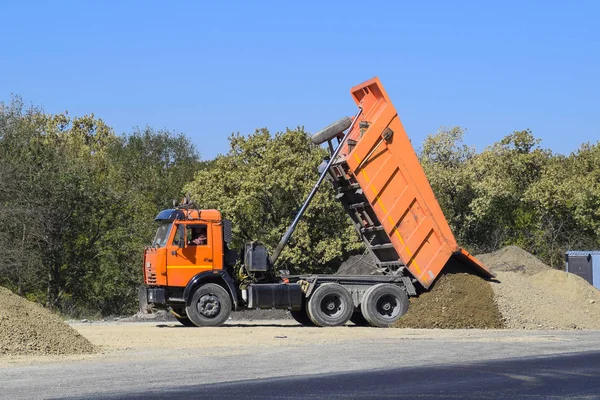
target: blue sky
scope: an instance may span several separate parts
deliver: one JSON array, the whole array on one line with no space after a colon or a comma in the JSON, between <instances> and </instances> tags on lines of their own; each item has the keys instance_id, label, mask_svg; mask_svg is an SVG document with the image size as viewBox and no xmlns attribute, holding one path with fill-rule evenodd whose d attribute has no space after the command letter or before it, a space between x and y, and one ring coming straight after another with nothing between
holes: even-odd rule
<instances>
[{"instance_id":1,"label":"blue sky","mask_svg":"<svg viewBox=\"0 0 600 400\"><path fill-rule=\"evenodd\" d=\"M382 80L415 146L441 127L459 125L467 129L466 142L479 150L515 130L530 128L546 147L566 155L585 141L597 142L600 136L600 1L342 1L323 1L251 1L209 2L107 1L5 2L0 6L2 45L0 49L0 100L8 101L12 92L52 113L68 110L71 115L93 113L122 133L144 125L185 133L194 141L205 160L227 151L230 132L249 133L262 126L274 131L302 125L311 133L355 110L348 89L376 75Z\"/></svg>"}]
</instances>

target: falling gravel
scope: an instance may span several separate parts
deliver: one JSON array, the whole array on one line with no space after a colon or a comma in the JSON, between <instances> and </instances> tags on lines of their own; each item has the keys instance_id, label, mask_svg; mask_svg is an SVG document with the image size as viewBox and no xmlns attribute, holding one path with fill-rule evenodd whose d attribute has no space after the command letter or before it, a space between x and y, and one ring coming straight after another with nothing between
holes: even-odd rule
<instances>
[{"instance_id":1,"label":"falling gravel","mask_svg":"<svg viewBox=\"0 0 600 400\"><path fill-rule=\"evenodd\" d=\"M430 290L411 300L409 311L396 323L395 327L402 328L428 328L461 329L476 328L481 329L502 328L502 319L494 299L494 294L488 282L476 275L463 272L458 273L448 273L441 276Z\"/></svg>"},{"instance_id":2,"label":"falling gravel","mask_svg":"<svg viewBox=\"0 0 600 400\"><path fill-rule=\"evenodd\" d=\"M59 355L92 353L97 350L90 342L58 317L42 307L34 303L14 294L8 289L0 287L0 356L5 355Z\"/></svg>"}]
</instances>

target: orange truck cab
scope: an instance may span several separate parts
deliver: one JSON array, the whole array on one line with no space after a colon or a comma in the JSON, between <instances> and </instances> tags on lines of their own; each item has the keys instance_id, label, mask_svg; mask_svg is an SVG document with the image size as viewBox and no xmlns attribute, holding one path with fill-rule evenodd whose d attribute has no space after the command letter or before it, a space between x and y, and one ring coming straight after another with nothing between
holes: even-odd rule
<instances>
[{"instance_id":1,"label":"orange truck cab","mask_svg":"<svg viewBox=\"0 0 600 400\"><path fill-rule=\"evenodd\" d=\"M321 175L286 233L271 254L259 242L246 243L239 252L229 248L232 238L231 222L223 219L218 210L200 210L188 201L179 207L160 212L155 219L158 224L155 240L144 252L144 283L139 292L140 310L145 313L155 308L168 308L182 324L192 326L218 326L226 321L232 311L244 309L286 309L301 325L318 326L339 326L349 321L359 325L383 327L391 325L408 311L408 296L415 296L431 287L452 259L484 277L493 276L483 264L458 245L445 218L396 111L378 78L374 78L351 89L351 94L358 108L354 118L343 118L313 135L311 140L318 145L327 142L331 156L319 169ZM326 179L334 186L337 200L341 202L382 275L355 276L351 275L291 275L286 271L276 271L274 265L320 185Z\"/></svg>"},{"instance_id":2,"label":"orange truck cab","mask_svg":"<svg viewBox=\"0 0 600 400\"><path fill-rule=\"evenodd\" d=\"M200 210L189 207L162 210L154 220L159 224L153 243L144 250L144 281L147 286L140 288L140 307L147 309L147 304L164 304L169 306L176 317L186 324L189 320L186 313L186 299L197 286L209 283L216 284L227 290L231 298L231 307L237 307L237 292L232 278L233 268L237 259L237 253L229 250L227 246L231 240L231 221L222 219L219 210Z\"/></svg>"}]
</instances>

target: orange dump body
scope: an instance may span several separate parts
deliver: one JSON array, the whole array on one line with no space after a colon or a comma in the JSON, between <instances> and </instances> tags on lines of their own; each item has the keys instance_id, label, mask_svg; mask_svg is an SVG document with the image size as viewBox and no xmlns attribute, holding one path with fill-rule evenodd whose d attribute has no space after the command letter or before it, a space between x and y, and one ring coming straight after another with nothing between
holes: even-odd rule
<instances>
[{"instance_id":1,"label":"orange dump body","mask_svg":"<svg viewBox=\"0 0 600 400\"><path fill-rule=\"evenodd\" d=\"M427 290L452 257L474 268L482 275L493 276L484 265L458 245L449 226L396 111L377 77L351 89L351 93L356 103L363 111L354 125L340 152L340 161L336 162L332 174L340 199L381 267L393 270L405 267L410 273Z\"/></svg>"}]
</instances>

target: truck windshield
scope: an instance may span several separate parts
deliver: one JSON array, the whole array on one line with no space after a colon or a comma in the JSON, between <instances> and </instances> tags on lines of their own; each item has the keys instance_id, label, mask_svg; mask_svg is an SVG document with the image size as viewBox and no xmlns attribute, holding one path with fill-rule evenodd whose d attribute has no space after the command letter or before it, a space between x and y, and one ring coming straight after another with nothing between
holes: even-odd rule
<instances>
[{"instance_id":1,"label":"truck windshield","mask_svg":"<svg viewBox=\"0 0 600 400\"><path fill-rule=\"evenodd\" d=\"M167 242L170 232L172 226L172 222L164 222L159 225L154 240L151 247L160 247L158 248L166 247Z\"/></svg>"}]
</instances>

